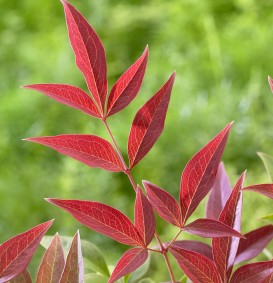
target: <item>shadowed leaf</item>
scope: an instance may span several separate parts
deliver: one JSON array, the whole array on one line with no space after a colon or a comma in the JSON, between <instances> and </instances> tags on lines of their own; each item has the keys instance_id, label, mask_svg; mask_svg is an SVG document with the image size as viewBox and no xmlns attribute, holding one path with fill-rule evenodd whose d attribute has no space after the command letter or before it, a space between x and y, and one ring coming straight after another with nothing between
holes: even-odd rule
<instances>
[{"instance_id":1,"label":"shadowed leaf","mask_svg":"<svg viewBox=\"0 0 273 283\"><path fill-rule=\"evenodd\" d=\"M32 283L31 277L29 271L26 269L23 271L18 275L9 281L7 282L10 283Z\"/></svg>"}]
</instances>

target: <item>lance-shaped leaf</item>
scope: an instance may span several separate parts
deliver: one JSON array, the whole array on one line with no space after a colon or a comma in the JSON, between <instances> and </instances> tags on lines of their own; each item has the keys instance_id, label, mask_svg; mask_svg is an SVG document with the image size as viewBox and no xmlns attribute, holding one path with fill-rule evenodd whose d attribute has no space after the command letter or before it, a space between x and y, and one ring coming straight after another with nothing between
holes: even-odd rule
<instances>
[{"instance_id":1,"label":"lance-shaped leaf","mask_svg":"<svg viewBox=\"0 0 273 283\"><path fill-rule=\"evenodd\" d=\"M259 193L264 195L272 199L273 199L273 184L258 184L256 185L248 186L242 189L245 191L251 191Z\"/></svg>"},{"instance_id":2,"label":"lance-shaped leaf","mask_svg":"<svg viewBox=\"0 0 273 283\"><path fill-rule=\"evenodd\" d=\"M145 246L148 246L149 244L152 240L155 232L156 222L154 214L153 209L150 203L139 187L138 186L137 190L135 206L135 226L143 240L144 240Z\"/></svg>"},{"instance_id":3,"label":"lance-shaped leaf","mask_svg":"<svg viewBox=\"0 0 273 283\"><path fill-rule=\"evenodd\" d=\"M258 152L259 157L261 158L263 162L269 176L270 176L271 182L273 182L273 157L267 154L260 152Z\"/></svg>"},{"instance_id":4,"label":"lance-shaped leaf","mask_svg":"<svg viewBox=\"0 0 273 283\"><path fill-rule=\"evenodd\" d=\"M273 260L269 261L267 261L248 264L241 267L237 269L234 273L230 282L231 283L239 283L237 282L244 283L253 283L262 282L269 276L273 273Z\"/></svg>"},{"instance_id":5,"label":"lance-shaped leaf","mask_svg":"<svg viewBox=\"0 0 273 283\"><path fill-rule=\"evenodd\" d=\"M106 58L104 48L97 34L82 15L69 3L65 0L61 0L63 4L65 13L70 42L75 54L77 65L83 74L85 78L88 87L94 99L102 113L103 113L107 90L107 75Z\"/></svg>"},{"instance_id":6,"label":"lance-shaped leaf","mask_svg":"<svg viewBox=\"0 0 273 283\"><path fill-rule=\"evenodd\" d=\"M46 251L44 255L40 266L37 274L37 278L36 283L50 282L51 283L55 282L59 282L60 279L64 268L65 262L64 255L59 234L58 236L58 232L54 237L49 247Z\"/></svg>"},{"instance_id":7,"label":"lance-shaped leaf","mask_svg":"<svg viewBox=\"0 0 273 283\"><path fill-rule=\"evenodd\" d=\"M31 259L43 236L52 224L54 220L50 220L35 227L23 233L12 238L0 245L0 283L5 282L13 278L22 272L28 265Z\"/></svg>"},{"instance_id":8,"label":"lance-shaped leaf","mask_svg":"<svg viewBox=\"0 0 273 283\"><path fill-rule=\"evenodd\" d=\"M219 221L213 219L209 219L205 218L206 219L198 219L183 227L182 230L186 232L200 236L205 238L226 237L233 236L241 238L243 238L243 236L238 232L229 226Z\"/></svg>"},{"instance_id":9,"label":"lance-shaped leaf","mask_svg":"<svg viewBox=\"0 0 273 283\"><path fill-rule=\"evenodd\" d=\"M143 185L147 193L149 200L153 207L162 219L163 219L172 224L176 226L181 227L181 215L180 208L177 202L169 193L153 184L147 181L143 181Z\"/></svg>"},{"instance_id":10,"label":"lance-shaped leaf","mask_svg":"<svg viewBox=\"0 0 273 283\"><path fill-rule=\"evenodd\" d=\"M111 144L107 141L99 137L92 135L59 135L57 136L50 136L29 138L25 139L25 140L41 144L51 148L63 154L71 157L91 167L97 167L102 168L109 171L118 172L122 171L122 165L118 157Z\"/></svg>"},{"instance_id":11,"label":"lance-shaped leaf","mask_svg":"<svg viewBox=\"0 0 273 283\"><path fill-rule=\"evenodd\" d=\"M210 192L206 207L206 217L210 219L214 219L217 220L227 201L231 193L232 188L230 184L230 182L225 170L223 161L218 165L218 169L216 177L215 182Z\"/></svg>"},{"instance_id":12,"label":"lance-shaped leaf","mask_svg":"<svg viewBox=\"0 0 273 283\"><path fill-rule=\"evenodd\" d=\"M7 282L10 283L32 283L31 277L29 271L26 269L24 270L18 275L9 281Z\"/></svg>"},{"instance_id":13,"label":"lance-shaped leaf","mask_svg":"<svg viewBox=\"0 0 273 283\"><path fill-rule=\"evenodd\" d=\"M226 282L226 279L229 277L232 267L233 266L239 243L239 238L235 237L227 237L225 238L213 238L212 245L214 261L218 269L220 275L223 281ZM220 215L219 220L227 225L234 228L235 230L240 231L241 220L242 200L242 193L241 189L244 181L245 173L243 173L240 177L235 186L223 210Z\"/></svg>"},{"instance_id":14,"label":"lance-shaped leaf","mask_svg":"<svg viewBox=\"0 0 273 283\"><path fill-rule=\"evenodd\" d=\"M180 192L180 202L182 210L182 218L184 224L188 218L193 212L201 201L207 194L214 184L217 172L218 166L224 150L232 123L230 123L215 137L192 158L187 164L183 172L181 177Z\"/></svg>"},{"instance_id":15,"label":"lance-shaped leaf","mask_svg":"<svg viewBox=\"0 0 273 283\"><path fill-rule=\"evenodd\" d=\"M184 249L196 252L205 256L212 260L213 260L212 251L211 247L208 245L204 243L198 241L190 240L179 240L181 241L177 241L173 242L172 246L176 246L181 248Z\"/></svg>"},{"instance_id":16,"label":"lance-shaped leaf","mask_svg":"<svg viewBox=\"0 0 273 283\"><path fill-rule=\"evenodd\" d=\"M81 247L80 236L79 232L77 232L74 237L72 241L71 245L66 261L64 270L61 278L60 283L69 283L71 282L84 283L84 270L82 254Z\"/></svg>"},{"instance_id":17,"label":"lance-shaped leaf","mask_svg":"<svg viewBox=\"0 0 273 283\"><path fill-rule=\"evenodd\" d=\"M273 79L269 76L268 75L268 79L269 85L270 86L272 93L273 91Z\"/></svg>"},{"instance_id":18,"label":"lance-shaped leaf","mask_svg":"<svg viewBox=\"0 0 273 283\"><path fill-rule=\"evenodd\" d=\"M138 93L142 83L146 68L148 55L148 47L146 47L143 53L135 63L123 74L121 76L117 81L111 90L108 100L107 112L107 116L110 116L120 111L124 108L135 98Z\"/></svg>"},{"instance_id":19,"label":"lance-shaped leaf","mask_svg":"<svg viewBox=\"0 0 273 283\"><path fill-rule=\"evenodd\" d=\"M111 283L128 274L134 271L139 267L146 261L148 257L148 253L146 249L140 248L133 248L125 252L117 264L111 276L108 281L108 283Z\"/></svg>"},{"instance_id":20,"label":"lance-shaped leaf","mask_svg":"<svg viewBox=\"0 0 273 283\"><path fill-rule=\"evenodd\" d=\"M144 246L143 240L140 236L137 230L130 220L122 213L118 210L112 207L98 202L77 200L45 199L49 202L65 210L70 213L73 217L86 226L95 231L105 235L117 241L127 245L138 246Z\"/></svg>"},{"instance_id":21,"label":"lance-shaped leaf","mask_svg":"<svg viewBox=\"0 0 273 283\"><path fill-rule=\"evenodd\" d=\"M168 106L171 92L175 77L175 72L155 95L147 102L140 108L135 117L130 131L128 142L128 154L130 162L130 168L134 167L149 151L153 146L156 141L159 137L163 130Z\"/></svg>"},{"instance_id":22,"label":"lance-shaped leaf","mask_svg":"<svg viewBox=\"0 0 273 283\"><path fill-rule=\"evenodd\" d=\"M249 232L244 235L245 239L240 239L240 240L237 253L234 264L237 264L243 261L249 260L255 257L263 251L263 250L272 239L273 237L273 225L267 225L254 230Z\"/></svg>"},{"instance_id":23,"label":"lance-shaped leaf","mask_svg":"<svg viewBox=\"0 0 273 283\"><path fill-rule=\"evenodd\" d=\"M215 283L220 283L222 282L215 265L212 260L205 256L201 254L174 246L170 247L170 251L176 259L179 265L183 271L193 282L204 283L212 282Z\"/></svg>"},{"instance_id":24,"label":"lance-shaped leaf","mask_svg":"<svg viewBox=\"0 0 273 283\"><path fill-rule=\"evenodd\" d=\"M90 96L81 89L74 86L61 84L35 84L31 85L27 85L23 87L29 89L38 91L55 100L63 104L70 106L79 110L89 115L97 118L101 118L101 115L97 109L96 106Z\"/></svg>"}]
</instances>

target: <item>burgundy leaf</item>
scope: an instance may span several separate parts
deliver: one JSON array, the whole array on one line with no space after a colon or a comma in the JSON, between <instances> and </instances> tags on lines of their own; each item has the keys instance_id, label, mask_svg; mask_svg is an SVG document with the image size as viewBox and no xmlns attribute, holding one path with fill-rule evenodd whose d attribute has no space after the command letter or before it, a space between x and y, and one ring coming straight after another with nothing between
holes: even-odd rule
<instances>
[{"instance_id":1,"label":"burgundy leaf","mask_svg":"<svg viewBox=\"0 0 273 283\"><path fill-rule=\"evenodd\" d=\"M130 220L123 214L118 210L114 208L104 204L97 202L92 201L72 200L50 199L45 199L49 202L53 204L62 208L68 212L76 219L81 223L93 230L100 233L105 235L117 241L127 245L138 246L144 246L143 240L140 236L137 230Z\"/></svg>"},{"instance_id":2,"label":"burgundy leaf","mask_svg":"<svg viewBox=\"0 0 273 283\"><path fill-rule=\"evenodd\" d=\"M208 218L217 220L218 219L221 212L225 205L225 204L229 197L231 193L232 188L230 184L230 182L225 170L223 161L219 165L216 177L215 182L210 192L206 207L206 217Z\"/></svg>"},{"instance_id":3,"label":"burgundy leaf","mask_svg":"<svg viewBox=\"0 0 273 283\"><path fill-rule=\"evenodd\" d=\"M130 163L130 168L133 168L149 151L151 149L163 130L168 106L171 92L175 77L175 72L155 95L147 102L140 108L135 117L130 131L128 143L128 152Z\"/></svg>"},{"instance_id":4,"label":"burgundy leaf","mask_svg":"<svg viewBox=\"0 0 273 283\"><path fill-rule=\"evenodd\" d=\"M272 260L270 261L258 262L245 265L237 269L234 273L230 282L231 283L239 283L237 282L244 283L253 283L262 282L273 273L273 262Z\"/></svg>"},{"instance_id":5,"label":"burgundy leaf","mask_svg":"<svg viewBox=\"0 0 273 283\"><path fill-rule=\"evenodd\" d=\"M126 251L117 264L111 276L108 281L108 283L111 283L128 274L134 271L139 267L146 261L148 257L148 253L146 249L140 248L133 248L127 251Z\"/></svg>"},{"instance_id":6,"label":"burgundy leaf","mask_svg":"<svg viewBox=\"0 0 273 283\"><path fill-rule=\"evenodd\" d=\"M183 227L182 231L183 230L189 233L197 235L205 238L226 237L233 236L241 238L243 238L243 237L240 233L233 229L229 226L219 221L213 219L209 219L205 218L206 219L198 219Z\"/></svg>"},{"instance_id":7,"label":"burgundy leaf","mask_svg":"<svg viewBox=\"0 0 273 283\"><path fill-rule=\"evenodd\" d=\"M212 251L211 247L208 245L204 243L198 241L190 240L179 240L181 241L177 241L173 242L172 246L176 246L181 248L184 249L196 252L205 256L212 260L213 260Z\"/></svg>"},{"instance_id":8,"label":"burgundy leaf","mask_svg":"<svg viewBox=\"0 0 273 283\"><path fill-rule=\"evenodd\" d=\"M7 282L10 283L32 283L31 277L29 271L26 269L24 270L18 275L9 281Z\"/></svg>"},{"instance_id":9,"label":"burgundy leaf","mask_svg":"<svg viewBox=\"0 0 273 283\"><path fill-rule=\"evenodd\" d=\"M82 15L69 3L65 0L61 0L63 4L65 13L70 42L74 51L77 65L83 74L85 78L88 87L102 114L103 114L104 107L107 91L107 75L106 58L104 48L97 34Z\"/></svg>"},{"instance_id":10,"label":"burgundy leaf","mask_svg":"<svg viewBox=\"0 0 273 283\"><path fill-rule=\"evenodd\" d=\"M224 150L232 123L230 123L215 137L192 158L187 164L183 172L181 177L180 192L180 202L182 210L182 218L184 224L188 218L193 212L201 201L206 195L214 184L219 163Z\"/></svg>"},{"instance_id":11,"label":"burgundy leaf","mask_svg":"<svg viewBox=\"0 0 273 283\"><path fill-rule=\"evenodd\" d=\"M273 79L269 76L268 75L268 79L269 85L270 86L272 93L273 91Z\"/></svg>"},{"instance_id":12,"label":"burgundy leaf","mask_svg":"<svg viewBox=\"0 0 273 283\"><path fill-rule=\"evenodd\" d=\"M194 283L198 282L199 283L206 283L210 282L217 283L222 283L221 279L218 273L214 262L207 257L201 254L174 246L170 248L170 251L176 259L178 263L183 271L189 278Z\"/></svg>"},{"instance_id":13,"label":"burgundy leaf","mask_svg":"<svg viewBox=\"0 0 273 283\"><path fill-rule=\"evenodd\" d=\"M88 94L81 89L74 86L61 84L34 84L32 85L27 85L23 87L25 88L32 89L40 92L54 99L59 102L77 109L89 115L97 118L101 118L101 115L97 109L93 101Z\"/></svg>"},{"instance_id":14,"label":"burgundy leaf","mask_svg":"<svg viewBox=\"0 0 273 283\"><path fill-rule=\"evenodd\" d=\"M97 167L102 168L109 171L118 172L123 171L121 162L118 157L111 144L107 141L99 137L92 135L59 135L57 136L50 136L29 138L25 139L25 140L41 144L51 148L65 155L67 155L91 167Z\"/></svg>"},{"instance_id":15,"label":"burgundy leaf","mask_svg":"<svg viewBox=\"0 0 273 283\"><path fill-rule=\"evenodd\" d=\"M142 238L143 238L145 246L148 246L151 241L152 241L155 231L156 226L156 222L154 214L153 209L150 203L139 187L138 186L137 190L135 206L135 226L139 233Z\"/></svg>"},{"instance_id":16,"label":"burgundy leaf","mask_svg":"<svg viewBox=\"0 0 273 283\"><path fill-rule=\"evenodd\" d=\"M245 191L251 191L259 193L264 195L272 199L273 199L273 184L260 184L256 185L248 186L242 189Z\"/></svg>"},{"instance_id":17,"label":"burgundy leaf","mask_svg":"<svg viewBox=\"0 0 273 283\"><path fill-rule=\"evenodd\" d=\"M239 243L239 238L235 237L226 237L224 238L214 238L212 241L212 246L214 261L218 269L220 275L224 283L228 279L233 266ZM229 226L234 228L235 230L240 231L241 220L242 200L242 192L241 190L245 176L244 172L240 177L235 186L223 210L220 215L219 220L220 221Z\"/></svg>"},{"instance_id":18,"label":"burgundy leaf","mask_svg":"<svg viewBox=\"0 0 273 283\"><path fill-rule=\"evenodd\" d=\"M181 227L181 215L180 208L177 202L169 193L153 184L147 181L143 181L143 185L147 193L150 202L161 218L172 224L176 226Z\"/></svg>"},{"instance_id":19,"label":"burgundy leaf","mask_svg":"<svg viewBox=\"0 0 273 283\"><path fill-rule=\"evenodd\" d=\"M12 238L0 245L0 283L5 282L13 278L22 272L28 265L32 257L42 238L53 222L53 220L50 220L35 227L23 233Z\"/></svg>"},{"instance_id":20,"label":"burgundy leaf","mask_svg":"<svg viewBox=\"0 0 273 283\"><path fill-rule=\"evenodd\" d=\"M146 47L143 53L137 61L118 79L116 83L113 87L110 93L108 100L107 112L107 116L110 116L120 111L128 105L136 96L141 86L146 68L148 55L148 47Z\"/></svg>"},{"instance_id":21,"label":"burgundy leaf","mask_svg":"<svg viewBox=\"0 0 273 283\"><path fill-rule=\"evenodd\" d=\"M65 263L64 254L62 247L61 241L58 232L53 238L49 246L44 255L40 266L37 274L37 278L36 283L55 282L59 282L60 279L64 268Z\"/></svg>"},{"instance_id":22,"label":"burgundy leaf","mask_svg":"<svg viewBox=\"0 0 273 283\"><path fill-rule=\"evenodd\" d=\"M61 278L60 283L72 283L70 282L84 283L84 270L82 254L81 247L80 236L79 232L77 232L74 237L72 241L71 245L67 258L64 270Z\"/></svg>"},{"instance_id":23,"label":"burgundy leaf","mask_svg":"<svg viewBox=\"0 0 273 283\"><path fill-rule=\"evenodd\" d=\"M235 264L237 264L243 261L249 260L255 257L260 253L262 252L262 251L272 239L273 237L273 225L267 225L254 230L249 232L244 235L245 239L240 239L238 249L235 260Z\"/></svg>"},{"instance_id":24,"label":"burgundy leaf","mask_svg":"<svg viewBox=\"0 0 273 283\"><path fill-rule=\"evenodd\" d=\"M273 272L272 274L265 278L262 282L263 283L272 283L273 281Z\"/></svg>"}]
</instances>

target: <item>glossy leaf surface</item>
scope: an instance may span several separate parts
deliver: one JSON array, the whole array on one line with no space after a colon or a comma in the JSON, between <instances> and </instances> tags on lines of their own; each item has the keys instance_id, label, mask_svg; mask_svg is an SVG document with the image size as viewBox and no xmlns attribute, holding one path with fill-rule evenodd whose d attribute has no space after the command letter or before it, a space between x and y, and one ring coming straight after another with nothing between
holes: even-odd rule
<instances>
[{"instance_id":1,"label":"glossy leaf surface","mask_svg":"<svg viewBox=\"0 0 273 283\"><path fill-rule=\"evenodd\" d=\"M198 219L183 227L183 231L200 236L205 238L226 237L233 236L241 238L243 237L240 233L233 229L229 226L219 221L205 218L206 219Z\"/></svg>"},{"instance_id":2,"label":"glossy leaf surface","mask_svg":"<svg viewBox=\"0 0 273 283\"><path fill-rule=\"evenodd\" d=\"M222 279L224 283L229 276L231 270L227 269L231 269L234 263L239 243L239 238L231 237L227 237L225 238L213 238L212 243L213 254L214 260ZM244 181L245 174L243 173L237 182L223 210L220 215L219 220L227 225L234 228L235 230L240 231L241 220L242 198L242 193L241 189Z\"/></svg>"},{"instance_id":3,"label":"glossy leaf surface","mask_svg":"<svg viewBox=\"0 0 273 283\"><path fill-rule=\"evenodd\" d=\"M117 264L108 282L109 283L110 283L114 282L120 278L134 271L139 267L146 261L148 257L148 253L146 249L138 248L133 248L127 251L126 251Z\"/></svg>"},{"instance_id":4,"label":"glossy leaf surface","mask_svg":"<svg viewBox=\"0 0 273 283\"><path fill-rule=\"evenodd\" d=\"M146 47L143 53L133 65L123 74L121 76L117 81L111 90L108 100L107 112L107 116L110 116L120 111L128 105L136 96L141 86L145 72L147 63L148 53L148 47Z\"/></svg>"},{"instance_id":5,"label":"glossy leaf surface","mask_svg":"<svg viewBox=\"0 0 273 283\"><path fill-rule=\"evenodd\" d=\"M140 108L135 117L130 131L128 143L128 153L130 164L130 168L134 167L149 151L159 137L163 130L168 106L171 92L175 77L175 72L169 79L155 95L147 102Z\"/></svg>"},{"instance_id":6,"label":"glossy leaf surface","mask_svg":"<svg viewBox=\"0 0 273 283\"><path fill-rule=\"evenodd\" d=\"M111 144L107 141L99 137L92 135L59 135L57 136L52 136L40 137L28 138L25 140L41 144L51 148L63 154L71 157L91 167L97 167L102 168L109 171L118 172L123 170L122 165L119 160Z\"/></svg>"},{"instance_id":7,"label":"glossy leaf surface","mask_svg":"<svg viewBox=\"0 0 273 283\"><path fill-rule=\"evenodd\" d=\"M178 263L183 271L193 282L204 283L212 282L215 283L221 283L221 279L218 273L215 265L212 260L201 254L191 251L174 246L170 248L170 251L176 259Z\"/></svg>"},{"instance_id":8,"label":"glossy leaf surface","mask_svg":"<svg viewBox=\"0 0 273 283\"><path fill-rule=\"evenodd\" d=\"M272 199L273 199L273 184L260 184L256 185L248 186L242 189L245 191L250 191L259 193L268 197Z\"/></svg>"},{"instance_id":9,"label":"glossy leaf surface","mask_svg":"<svg viewBox=\"0 0 273 283\"><path fill-rule=\"evenodd\" d=\"M261 227L250 232L245 234L245 239L240 239L238 249L235 260L235 264L237 264L243 261L249 260L255 257L263 251L263 250L272 239L273 237L273 225L268 225Z\"/></svg>"},{"instance_id":10,"label":"glossy leaf surface","mask_svg":"<svg viewBox=\"0 0 273 283\"><path fill-rule=\"evenodd\" d=\"M155 231L156 226L156 222L154 214L153 209L150 203L139 187L138 186L137 190L135 206L135 226L138 231L140 235L144 240L145 246L148 246L151 241L152 241Z\"/></svg>"},{"instance_id":11,"label":"glossy leaf surface","mask_svg":"<svg viewBox=\"0 0 273 283\"><path fill-rule=\"evenodd\" d=\"M273 261L267 261L263 262L260 262L248 264L241 267L237 269L234 273L230 282L231 283L239 283L237 282L244 283L256 283L261 282L264 280L273 273Z\"/></svg>"},{"instance_id":12,"label":"glossy leaf surface","mask_svg":"<svg viewBox=\"0 0 273 283\"><path fill-rule=\"evenodd\" d=\"M9 281L7 282L10 283L32 283L32 281L29 271L26 269L23 271L18 275Z\"/></svg>"},{"instance_id":13,"label":"glossy leaf surface","mask_svg":"<svg viewBox=\"0 0 273 283\"><path fill-rule=\"evenodd\" d=\"M103 112L107 90L107 75L106 58L104 48L97 34L96 33L86 20L71 4L64 0L62 0L64 8L69 36L70 41L75 54L77 65L83 74L85 78L88 87L102 114Z\"/></svg>"},{"instance_id":14,"label":"glossy leaf surface","mask_svg":"<svg viewBox=\"0 0 273 283\"><path fill-rule=\"evenodd\" d=\"M60 238L58 234L56 234L53 238L51 243L44 255L40 266L37 275L36 283L42 283L46 282L50 283L59 282L64 268L65 262L64 255L62 247Z\"/></svg>"},{"instance_id":15,"label":"glossy leaf surface","mask_svg":"<svg viewBox=\"0 0 273 283\"><path fill-rule=\"evenodd\" d=\"M181 241L176 241L171 245L175 246L180 247L180 248L196 252L205 256L212 260L213 260L212 251L211 247L208 245L204 243L198 241L190 240L179 240Z\"/></svg>"},{"instance_id":16,"label":"glossy leaf surface","mask_svg":"<svg viewBox=\"0 0 273 283\"><path fill-rule=\"evenodd\" d=\"M5 282L13 278L22 272L27 266L31 259L43 236L52 224L54 220L50 220L35 227L31 229L26 232L16 236L8 240L0 245L0 283Z\"/></svg>"},{"instance_id":17,"label":"glossy leaf surface","mask_svg":"<svg viewBox=\"0 0 273 283\"><path fill-rule=\"evenodd\" d=\"M79 232L77 232L74 237L72 241L71 245L66 261L64 270L61 278L60 283L69 283L71 282L84 283L84 270L82 254L81 247L80 236Z\"/></svg>"},{"instance_id":18,"label":"glossy leaf surface","mask_svg":"<svg viewBox=\"0 0 273 283\"><path fill-rule=\"evenodd\" d=\"M218 168L227 140L232 123L230 123L215 137L192 158L187 164L183 172L181 177L180 192L180 202L182 210L182 218L184 224L188 218L193 212L201 201L207 194L214 184Z\"/></svg>"},{"instance_id":19,"label":"glossy leaf surface","mask_svg":"<svg viewBox=\"0 0 273 283\"><path fill-rule=\"evenodd\" d=\"M216 177L215 182L210 192L206 207L206 217L210 219L213 219L218 220L219 216L225 205L225 204L229 197L231 193L232 188L230 184L230 182L225 170L223 162L220 162L217 173Z\"/></svg>"},{"instance_id":20,"label":"glossy leaf surface","mask_svg":"<svg viewBox=\"0 0 273 283\"><path fill-rule=\"evenodd\" d=\"M147 181L143 181L143 185L147 193L149 200L153 207L161 218L172 224L176 226L181 227L181 215L180 208L176 200L166 191L161 188Z\"/></svg>"},{"instance_id":21,"label":"glossy leaf surface","mask_svg":"<svg viewBox=\"0 0 273 283\"><path fill-rule=\"evenodd\" d=\"M40 92L48 96L61 103L77 109L89 115L98 118L102 117L98 111L93 101L89 95L79 88L70 85L58 84L34 84L30 85L24 86L24 88L35 90Z\"/></svg>"},{"instance_id":22,"label":"glossy leaf surface","mask_svg":"<svg viewBox=\"0 0 273 283\"><path fill-rule=\"evenodd\" d=\"M86 226L95 231L105 235L117 241L127 245L138 246L142 246L144 245L143 241L134 225L132 223L126 216L116 209L107 205L97 202L90 201L72 200L51 199L47 199L47 201L65 210L70 213L73 217Z\"/></svg>"}]
</instances>

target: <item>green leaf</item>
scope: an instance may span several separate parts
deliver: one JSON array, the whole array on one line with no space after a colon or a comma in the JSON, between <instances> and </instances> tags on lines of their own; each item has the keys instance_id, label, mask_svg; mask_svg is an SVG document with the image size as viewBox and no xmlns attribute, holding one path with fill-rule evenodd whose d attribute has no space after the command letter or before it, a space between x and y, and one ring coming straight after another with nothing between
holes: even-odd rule
<instances>
[{"instance_id":1,"label":"green leaf","mask_svg":"<svg viewBox=\"0 0 273 283\"><path fill-rule=\"evenodd\" d=\"M183 275L179 280L180 283L187 283L188 281L188 277L185 275Z\"/></svg>"},{"instance_id":2,"label":"green leaf","mask_svg":"<svg viewBox=\"0 0 273 283\"><path fill-rule=\"evenodd\" d=\"M108 279L105 277L99 274L93 273L87 273L89 274L85 274L84 278L84 282L87 283L92 283L96 282L103 283L107 283Z\"/></svg>"},{"instance_id":3,"label":"green leaf","mask_svg":"<svg viewBox=\"0 0 273 283\"><path fill-rule=\"evenodd\" d=\"M268 214L270 215L266 215L260 218L262 220L266 220L273 221L273 214Z\"/></svg>"},{"instance_id":4,"label":"green leaf","mask_svg":"<svg viewBox=\"0 0 273 283\"><path fill-rule=\"evenodd\" d=\"M270 177L272 183L273 181L273 157L267 154L260 152L258 152L259 157L261 158L268 173Z\"/></svg>"},{"instance_id":5,"label":"green leaf","mask_svg":"<svg viewBox=\"0 0 273 283\"><path fill-rule=\"evenodd\" d=\"M138 283L141 278L148 272L150 265L150 256L149 256L145 263L135 271L132 273L131 274L130 278L128 282L129 283Z\"/></svg>"},{"instance_id":6,"label":"green leaf","mask_svg":"<svg viewBox=\"0 0 273 283\"><path fill-rule=\"evenodd\" d=\"M156 282L149 278L144 278L137 283L154 283Z\"/></svg>"},{"instance_id":7,"label":"green leaf","mask_svg":"<svg viewBox=\"0 0 273 283\"><path fill-rule=\"evenodd\" d=\"M81 240L82 254L83 254L84 262L85 269L89 271L94 271L99 273L107 277L107 279L110 275L106 262L102 253L100 249L96 246L90 242L85 240ZM65 256L67 257L73 237L61 236L61 240ZM51 236L44 236L40 244L45 248L47 249L53 237Z\"/></svg>"}]
</instances>

